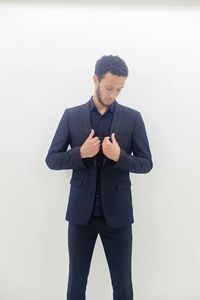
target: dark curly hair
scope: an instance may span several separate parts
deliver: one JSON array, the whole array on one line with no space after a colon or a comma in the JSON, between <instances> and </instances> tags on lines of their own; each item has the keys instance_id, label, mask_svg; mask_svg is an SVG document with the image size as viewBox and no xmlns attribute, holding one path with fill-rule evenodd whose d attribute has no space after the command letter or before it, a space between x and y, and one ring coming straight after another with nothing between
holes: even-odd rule
<instances>
[{"instance_id":1,"label":"dark curly hair","mask_svg":"<svg viewBox=\"0 0 200 300\"><path fill-rule=\"evenodd\" d=\"M128 76L128 68L125 62L119 56L107 55L109 56L104 55L98 60L97 61L95 67L95 73L99 80L101 80L107 72L109 72L114 75L126 77Z\"/></svg>"}]
</instances>

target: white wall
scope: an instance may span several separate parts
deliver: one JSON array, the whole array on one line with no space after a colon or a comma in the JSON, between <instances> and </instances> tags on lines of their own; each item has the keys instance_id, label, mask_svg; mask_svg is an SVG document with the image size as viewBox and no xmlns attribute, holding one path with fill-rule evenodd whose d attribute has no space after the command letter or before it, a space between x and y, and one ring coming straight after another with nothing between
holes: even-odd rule
<instances>
[{"instance_id":1,"label":"white wall","mask_svg":"<svg viewBox=\"0 0 200 300\"><path fill-rule=\"evenodd\" d=\"M73 6L62 4L28 4L0 3L0 52L1 148L0 251L0 299L5 300L52 300L65 299L68 273L67 231L68 223L64 220L68 196L71 171L50 171L45 164L45 158L56 127L65 108L88 101L93 91L92 77L96 60L104 54L115 54L124 58L131 70L125 88L118 98L118 102L133 107L141 112L145 122L153 156L154 168L152 172L146 175L131 175L133 186L133 201L135 220L133 227L133 281L136 300L200 300L200 243L199 232L200 220L199 216L200 204L199 180L200 148L200 56L200 7L114 6ZM98 238L93 257L87 292L88 300L112 299L111 283L102 245Z\"/></svg>"}]
</instances>

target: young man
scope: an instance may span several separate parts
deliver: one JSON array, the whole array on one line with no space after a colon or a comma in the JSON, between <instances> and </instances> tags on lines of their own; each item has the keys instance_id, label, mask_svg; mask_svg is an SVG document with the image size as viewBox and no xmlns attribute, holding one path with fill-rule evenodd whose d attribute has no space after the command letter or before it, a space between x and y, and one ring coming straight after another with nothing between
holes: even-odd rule
<instances>
[{"instance_id":1,"label":"young man","mask_svg":"<svg viewBox=\"0 0 200 300\"><path fill-rule=\"evenodd\" d=\"M131 272L132 240L132 223L134 222L132 205L131 184L129 173L146 173L150 171L153 165L148 141L144 124L140 112L120 104L115 100L124 86L128 73L128 67L120 57L110 55L101 57L96 63L93 79L95 88L93 95L89 101L81 105L69 108L65 110L54 136L47 155L46 160L48 167L54 170L72 169L71 185L66 216L68 223L69 273L68 281L67 300L84 300L91 259L97 237L99 233L103 245L110 272L113 290L113 300L133 300L133 290Z\"/></svg>"}]
</instances>

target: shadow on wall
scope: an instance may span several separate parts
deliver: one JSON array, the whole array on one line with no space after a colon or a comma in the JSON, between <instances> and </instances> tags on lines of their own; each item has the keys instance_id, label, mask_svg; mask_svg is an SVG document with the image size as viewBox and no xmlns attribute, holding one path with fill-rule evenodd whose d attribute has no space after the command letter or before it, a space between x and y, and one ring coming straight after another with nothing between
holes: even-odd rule
<instances>
[{"instance_id":1,"label":"shadow on wall","mask_svg":"<svg viewBox=\"0 0 200 300\"><path fill-rule=\"evenodd\" d=\"M13 0L0 0L0 3L6 2L7 3L34 3L54 3L58 4L59 3L66 4L91 5L110 5L131 6L199 6L200 8L200 1L198 0L21 0L17 1Z\"/></svg>"}]
</instances>

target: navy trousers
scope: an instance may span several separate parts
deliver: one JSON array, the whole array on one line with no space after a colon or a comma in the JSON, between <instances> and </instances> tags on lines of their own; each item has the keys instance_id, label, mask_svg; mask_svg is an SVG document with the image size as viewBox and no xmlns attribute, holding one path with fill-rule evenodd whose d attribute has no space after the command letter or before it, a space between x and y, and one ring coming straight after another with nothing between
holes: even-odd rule
<instances>
[{"instance_id":1,"label":"navy trousers","mask_svg":"<svg viewBox=\"0 0 200 300\"><path fill-rule=\"evenodd\" d=\"M113 300L133 300L133 292L131 272L132 241L132 226L130 225L119 228L112 228L107 225L104 218L100 217L93 217L86 225L79 225L68 222L68 239L69 261L69 272L67 294L67 300L85 300L86 289L91 260L95 244L98 234L99 234L102 242L109 268L113 291Z\"/></svg>"}]
</instances>

